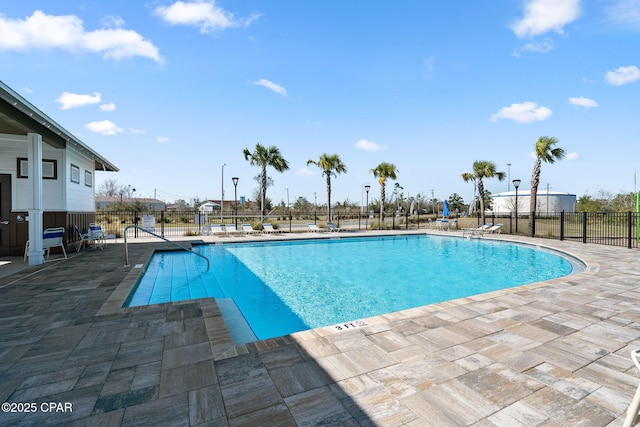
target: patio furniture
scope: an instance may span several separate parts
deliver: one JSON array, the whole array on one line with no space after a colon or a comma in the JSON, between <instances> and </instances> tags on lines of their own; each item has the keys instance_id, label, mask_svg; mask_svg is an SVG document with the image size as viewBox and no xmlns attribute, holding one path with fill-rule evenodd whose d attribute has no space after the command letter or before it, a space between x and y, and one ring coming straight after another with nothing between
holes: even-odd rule
<instances>
[{"instance_id":1,"label":"patio furniture","mask_svg":"<svg viewBox=\"0 0 640 427\"><path fill-rule=\"evenodd\" d=\"M76 249L76 252L79 252L82 247L86 247L87 243L89 240L89 233L82 233L78 227L77 225L73 225L74 229L79 238L79 242Z\"/></svg>"},{"instance_id":2,"label":"patio furniture","mask_svg":"<svg viewBox=\"0 0 640 427\"><path fill-rule=\"evenodd\" d=\"M319 232L323 231L315 224L311 223L308 224L307 224L309 233L310 232Z\"/></svg>"},{"instance_id":3,"label":"patio furniture","mask_svg":"<svg viewBox=\"0 0 640 427\"><path fill-rule=\"evenodd\" d=\"M281 232L281 230L275 229L271 223L263 223L263 233L268 234L282 233Z\"/></svg>"},{"instance_id":4,"label":"patio furniture","mask_svg":"<svg viewBox=\"0 0 640 427\"><path fill-rule=\"evenodd\" d=\"M64 259L68 259L64 245L64 235L65 229L62 227L58 227L56 228L48 228L44 230L43 235L43 239L42 244L43 248L46 252L46 258L49 259L50 252L51 248L60 247L62 250L64 257ZM27 256L30 244L28 239L25 246L24 257L24 262L28 261L27 260Z\"/></svg>"},{"instance_id":5,"label":"patio furniture","mask_svg":"<svg viewBox=\"0 0 640 427\"><path fill-rule=\"evenodd\" d=\"M338 227L332 222L328 222L326 223L328 231L331 232L339 232L344 230Z\"/></svg>"},{"instance_id":6,"label":"patio furniture","mask_svg":"<svg viewBox=\"0 0 640 427\"><path fill-rule=\"evenodd\" d=\"M253 228L251 224L242 224L242 232L246 235L252 234L259 233L259 231L254 229Z\"/></svg>"}]
</instances>

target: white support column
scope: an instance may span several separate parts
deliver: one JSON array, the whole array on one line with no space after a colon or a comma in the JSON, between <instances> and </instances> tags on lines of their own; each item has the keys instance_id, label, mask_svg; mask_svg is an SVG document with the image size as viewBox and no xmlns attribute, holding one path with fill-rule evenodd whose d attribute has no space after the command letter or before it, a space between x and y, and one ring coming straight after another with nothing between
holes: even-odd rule
<instances>
[{"instance_id":1,"label":"white support column","mask_svg":"<svg viewBox=\"0 0 640 427\"><path fill-rule=\"evenodd\" d=\"M28 215L29 249L27 253L29 265L39 265L44 263L43 236L43 224L42 179L42 138L40 134L30 133L27 135L28 151L28 185L31 196L29 200Z\"/></svg>"}]
</instances>

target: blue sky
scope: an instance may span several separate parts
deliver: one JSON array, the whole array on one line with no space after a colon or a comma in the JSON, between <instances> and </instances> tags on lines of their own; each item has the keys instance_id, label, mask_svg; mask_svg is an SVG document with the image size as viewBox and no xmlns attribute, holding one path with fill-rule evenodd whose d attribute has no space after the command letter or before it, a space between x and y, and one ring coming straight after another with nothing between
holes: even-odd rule
<instances>
[{"instance_id":1,"label":"blue sky","mask_svg":"<svg viewBox=\"0 0 640 427\"><path fill-rule=\"evenodd\" d=\"M233 199L232 176L239 176L238 194L252 198L259 169L245 161L241 151L258 143L278 146L291 168L283 174L268 170L275 183L266 193L275 203L305 197L310 201L326 202L325 180L318 169L305 163L325 153L338 153L349 170L333 180L332 200L361 203L364 183L372 185L370 200L379 196L379 186L369 171L383 161L395 164L404 195L421 194L443 199L456 192L470 202L474 188L459 177L477 160L489 160L528 190L534 161L531 152L539 136L556 136L569 155L563 161L542 167L541 187L578 195L635 191L635 172L640 162L640 2L635 0L363 1L188 1L0 0L0 79L121 169L118 173L97 173L97 185L109 178L136 188L136 195L164 199L221 198L223 166L225 198ZM487 180L484 186L494 194L508 189L507 181Z\"/></svg>"}]
</instances>

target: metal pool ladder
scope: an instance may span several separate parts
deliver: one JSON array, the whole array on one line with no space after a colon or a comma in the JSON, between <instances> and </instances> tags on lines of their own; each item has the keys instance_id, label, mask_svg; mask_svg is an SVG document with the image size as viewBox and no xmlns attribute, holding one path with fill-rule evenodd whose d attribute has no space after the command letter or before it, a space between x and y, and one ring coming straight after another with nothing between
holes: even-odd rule
<instances>
[{"instance_id":1,"label":"metal pool ladder","mask_svg":"<svg viewBox=\"0 0 640 427\"><path fill-rule=\"evenodd\" d=\"M130 225L125 227L123 233L124 237L125 257L125 265L128 266L129 264L128 252L127 233L127 229L134 228L145 232L171 244L176 247L182 250L188 251L197 256L204 259L207 263L207 271L209 271L210 265L208 258L192 250L179 245L174 242L169 240L162 236L136 225Z\"/></svg>"},{"instance_id":2,"label":"metal pool ladder","mask_svg":"<svg viewBox=\"0 0 640 427\"><path fill-rule=\"evenodd\" d=\"M638 419L639 414L640 402L640 386L638 386L634 398L627 411L627 414L624 422L623 427L630 427L635 425ZM636 349L631 352L631 356L632 360L637 368L640 369L640 361L637 359L640 354L640 349Z\"/></svg>"}]
</instances>

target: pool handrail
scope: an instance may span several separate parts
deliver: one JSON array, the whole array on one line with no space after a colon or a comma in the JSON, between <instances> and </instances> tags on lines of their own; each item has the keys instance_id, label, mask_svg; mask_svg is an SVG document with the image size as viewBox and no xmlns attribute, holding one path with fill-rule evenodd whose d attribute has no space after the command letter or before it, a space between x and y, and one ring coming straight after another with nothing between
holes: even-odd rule
<instances>
[{"instance_id":1,"label":"pool handrail","mask_svg":"<svg viewBox=\"0 0 640 427\"><path fill-rule=\"evenodd\" d=\"M181 246L172 241L169 240L164 237L157 234L149 230L139 226L135 225L130 225L125 227L123 233L124 237L125 257L125 266L129 266L128 252L127 233L127 229L134 228L143 231L153 236L165 241L182 250L188 251L195 255L204 259L207 263L207 271L209 271L210 265L209 259L201 254L195 252L191 249Z\"/></svg>"}]
</instances>

